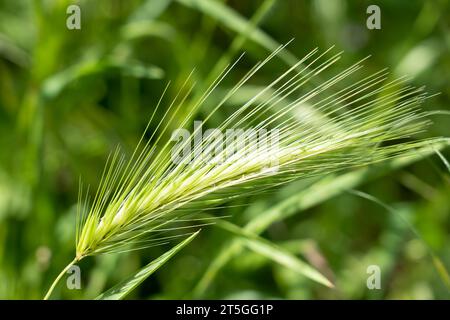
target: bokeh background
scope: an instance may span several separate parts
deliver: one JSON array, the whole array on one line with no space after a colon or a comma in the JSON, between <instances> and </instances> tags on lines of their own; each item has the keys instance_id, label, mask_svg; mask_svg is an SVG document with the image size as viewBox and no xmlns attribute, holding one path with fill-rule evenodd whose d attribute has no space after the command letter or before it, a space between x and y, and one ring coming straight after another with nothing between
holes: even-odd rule
<instances>
[{"instance_id":1,"label":"bokeh background","mask_svg":"<svg viewBox=\"0 0 450 320\"><path fill-rule=\"evenodd\" d=\"M288 52L246 87L248 94L273 78L272 69L280 71L316 47L326 49L333 45L344 52L342 64L348 65L371 54L364 72L368 73L388 67L394 76L409 75L414 86L425 85L430 93L441 93L425 103L426 110L450 110L450 3L445 0L421 1L268 0L264 1L166 0L105 0L91 1L41 0L1 0L0 5L0 299L40 299L59 271L73 258L78 184L80 178L95 191L108 154L119 144L127 154L133 150L167 82L173 81L167 97L172 97L194 67L198 93L209 83L216 72L245 51L245 58L234 70L241 75L280 44L295 39L288 47ZM296 182L265 196L244 197L217 213L242 226L263 213L283 205L285 200L300 197L309 204L292 209L289 217L276 220L261 235L314 265L336 283L336 289L325 288L247 249L241 250L212 273L211 264L235 236L213 226L203 229L200 236L136 289L129 297L143 299L168 298L254 298L319 299L449 299L450 235L450 182L448 169L438 154L432 153L407 165L371 169L352 187L375 197L378 203L326 184L319 192L308 192L312 180ZM165 246L140 251L85 259L80 264L82 272L82 290L67 290L62 282L54 292L56 298L94 298L170 248ZM432 116L434 124L424 136L450 136L449 116ZM382 289L368 291L366 268L374 263L382 269ZM376 3L381 9L381 30L366 29L367 7ZM66 8L77 3L81 9L81 30L68 30ZM226 107L234 108L247 99L244 94ZM347 172L326 178L334 182ZM232 82L222 84L219 90L226 90ZM208 112L207 105L197 117Z\"/></svg>"}]
</instances>

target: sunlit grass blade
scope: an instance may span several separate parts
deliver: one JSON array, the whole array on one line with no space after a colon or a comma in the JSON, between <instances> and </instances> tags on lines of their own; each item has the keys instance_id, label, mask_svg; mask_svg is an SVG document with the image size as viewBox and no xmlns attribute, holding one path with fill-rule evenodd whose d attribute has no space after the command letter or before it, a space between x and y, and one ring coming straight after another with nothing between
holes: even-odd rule
<instances>
[{"instance_id":1,"label":"sunlit grass blade","mask_svg":"<svg viewBox=\"0 0 450 320\"><path fill-rule=\"evenodd\" d=\"M357 190L349 190L348 192L352 194L375 203L383 208L395 216L399 217L400 219L423 245L426 249L437 272L446 286L450 291L450 281L449 274L446 268L444 263L442 261L428 244L414 225L397 210L390 205L384 202L378 198L370 194Z\"/></svg>"},{"instance_id":2,"label":"sunlit grass blade","mask_svg":"<svg viewBox=\"0 0 450 320\"><path fill-rule=\"evenodd\" d=\"M231 8L218 1L204 0L178 0L176 1L186 6L200 11L215 18L228 28L240 34L245 34L248 30L252 30L252 32L248 34L248 38L262 46L269 51L275 50L280 44L260 29L253 29L250 25L249 21L244 18ZM295 64L297 59L290 52L285 52L280 56L289 64Z\"/></svg>"},{"instance_id":3,"label":"sunlit grass blade","mask_svg":"<svg viewBox=\"0 0 450 320\"><path fill-rule=\"evenodd\" d=\"M152 274L165 264L171 258L182 249L186 246L198 235L199 231L198 231L193 234L171 249L162 255L151 262L131 277L126 279L100 295L95 299L100 300L120 300L124 298L129 294L146 279Z\"/></svg>"},{"instance_id":4,"label":"sunlit grass blade","mask_svg":"<svg viewBox=\"0 0 450 320\"><path fill-rule=\"evenodd\" d=\"M269 241L247 231L233 224L226 221L218 221L215 225L238 236L240 241L242 241L243 245L253 251L281 265L290 269L299 274L328 287L335 287L327 278L314 268L294 255L284 249Z\"/></svg>"},{"instance_id":5,"label":"sunlit grass blade","mask_svg":"<svg viewBox=\"0 0 450 320\"><path fill-rule=\"evenodd\" d=\"M145 65L139 62L123 61L111 58L109 59L102 58L104 59L93 59L89 61L83 61L53 75L44 82L42 88L42 94L47 98L53 98L56 96L70 84L81 78L101 73L112 70L118 70L124 75L140 78L161 79L164 74L164 70L152 65Z\"/></svg>"}]
</instances>

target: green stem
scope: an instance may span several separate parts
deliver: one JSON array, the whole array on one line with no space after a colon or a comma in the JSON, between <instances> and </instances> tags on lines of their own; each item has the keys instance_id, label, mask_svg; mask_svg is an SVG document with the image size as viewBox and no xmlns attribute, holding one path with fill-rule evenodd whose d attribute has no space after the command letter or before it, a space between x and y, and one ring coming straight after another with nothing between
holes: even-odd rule
<instances>
[{"instance_id":1,"label":"green stem","mask_svg":"<svg viewBox=\"0 0 450 320\"><path fill-rule=\"evenodd\" d=\"M77 257L76 259L75 257L74 260L69 263L61 272L54 281L49 289L46 294L44 298L44 300L48 300L55 287L59 281L67 271L74 263L78 261Z\"/></svg>"}]
</instances>

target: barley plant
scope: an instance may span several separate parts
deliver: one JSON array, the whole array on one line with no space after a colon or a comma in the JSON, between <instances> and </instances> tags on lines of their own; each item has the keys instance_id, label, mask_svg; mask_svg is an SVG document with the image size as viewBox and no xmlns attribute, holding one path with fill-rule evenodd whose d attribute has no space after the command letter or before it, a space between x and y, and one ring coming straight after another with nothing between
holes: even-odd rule
<instances>
[{"instance_id":1,"label":"barley plant","mask_svg":"<svg viewBox=\"0 0 450 320\"><path fill-rule=\"evenodd\" d=\"M0 237L0 299L183 299L441 299L449 297L450 235L449 95L448 78L450 71L448 5L445 1L381 1L381 22L376 29L367 28L367 3L343 0L279 1L161 0L49 1L3 0L0 4ZM381 271L381 289L366 284L373 266ZM78 5L81 15L78 26L68 19L70 5Z\"/></svg>"},{"instance_id":2,"label":"barley plant","mask_svg":"<svg viewBox=\"0 0 450 320\"><path fill-rule=\"evenodd\" d=\"M302 92L302 88L340 59L340 54L327 55L331 50L320 53L316 48L266 86L223 121L218 130L236 130L237 134L220 139L212 133L195 146L194 141L201 128L197 127L188 138L170 149L170 141L162 141L167 125L153 143L152 135L139 150L140 144L129 160L125 161L118 151L112 154L104 170L100 185L91 205L87 199L80 209L76 241L76 256L70 265L88 256L144 248L162 243L177 235L167 235L168 231L183 229L179 222L191 222L191 227L196 227L202 209L208 209L239 195L257 192L294 180L370 164L403 155L410 150L432 145L444 139L409 140L413 135L425 130L429 122L419 105L428 97L422 88L401 85L403 78L387 81L388 72L382 71L354 80L344 88L333 91L336 85L345 78L362 73L362 63L357 63L328 78L310 90ZM260 69L285 48L281 46L263 61L257 64L225 94L204 121L213 116ZM166 109L165 116L175 117L186 101L192 88L183 88ZM201 107L221 81L232 69L233 65L224 70L192 106L191 114ZM277 132L276 143L258 147L259 140L253 139L258 129L270 127ZM170 155L187 151L176 162ZM180 125L185 126L192 120L189 113ZM293 113L300 113L301 119L295 119ZM261 95L265 97L261 102L255 103ZM45 297L50 295L56 281ZM321 127L314 123L320 120ZM163 124L164 116L157 128Z\"/></svg>"}]
</instances>

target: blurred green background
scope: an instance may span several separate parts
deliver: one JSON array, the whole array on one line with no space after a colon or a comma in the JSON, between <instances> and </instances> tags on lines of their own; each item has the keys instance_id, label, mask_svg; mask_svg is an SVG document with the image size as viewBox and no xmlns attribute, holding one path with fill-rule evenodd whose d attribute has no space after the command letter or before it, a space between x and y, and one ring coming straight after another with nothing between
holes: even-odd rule
<instances>
[{"instance_id":1,"label":"blurred green background","mask_svg":"<svg viewBox=\"0 0 450 320\"><path fill-rule=\"evenodd\" d=\"M245 50L245 59L234 70L241 75L280 44L295 38L288 48L289 52L276 61L277 70L282 70L316 47L326 49L333 45L344 51L343 64L348 65L369 55L364 72L373 72L388 66L394 76L409 75L416 86L425 85L430 93L441 93L423 104L426 110L450 110L450 3L444 0L361 1L327 0L308 1L118 0L79 1L51 0L1 0L0 9L0 299L40 299L57 274L74 257L75 219L79 177L95 191L108 154L119 144L128 153L133 150L167 82L173 81L167 97L171 98L195 66L194 78L199 92L210 82L215 73ZM136 289L129 298L276 298L299 299L442 299L450 298L445 269L450 268L450 178L444 163L435 153L426 158L398 168L375 168L352 187L370 194L394 210L342 190L323 188L323 199L308 190L311 180L293 183L270 195L245 197L225 209L217 210L217 214L233 216L228 219L241 226L270 209L299 194L312 203L292 208L288 218L275 221L261 235L311 263L336 283L336 289L325 288L247 249L238 252L212 274L210 265L233 238L231 234L212 226L205 228L194 241ZM81 262L82 290L67 290L62 282L55 291L55 298L92 298L128 276L169 248L163 246L142 251L89 258ZM449 136L449 116L432 116L434 124L424 136ZM379 264L382 271L382 290L368 290L366 267ZM368 30L366 9L372 3L381 7L381 30ZM81 9L81 30L68 30L66 8L77 3ZM274 77L270 68L249 83L256 86L269 82ZM233 101L227 108L237 107L243 101ZM430 250L440 259L433 262ZM218 90L228 89L225 82ZM448 159L448 149L442 153Z\"/></svg>"}]
</instances>

